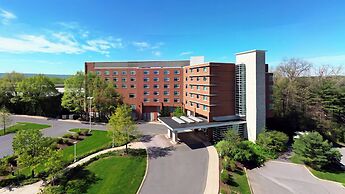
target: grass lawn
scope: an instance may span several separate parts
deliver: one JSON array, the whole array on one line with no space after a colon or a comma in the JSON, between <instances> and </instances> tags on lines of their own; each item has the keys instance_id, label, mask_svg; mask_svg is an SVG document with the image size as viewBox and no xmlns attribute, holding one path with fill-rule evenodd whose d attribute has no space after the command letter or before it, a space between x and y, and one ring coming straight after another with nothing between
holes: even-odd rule
<instances>
[{"instance_id":1,"label":"grass lawn","mask_svg":"<svg viewBox=\"0 0 345 194\"><path fill-rule=\"evenodd\" d=\"M17 132L18 130L35 129L44 129L50 127L50 125L42 124L33 123L25 122L18 122L14 125L9 127L5 130L5 134L2 128L0 131L0 136L4 135L6 134L13 133Z\"/></svg>"},{"instance_id":2,"label":"grass lawn","mask_svg":"<svg viewBox=\"0 0 345 194\"><path fill-rule=\"evenodd\" d=\"M323 179L338 182L344 185L345 187L345 171L341 172L330 172L320 171L309 168L310 171L317 177L321 179Z\"/></svg>"},{"instance_id":3,"label":"grass lawn","mask_svg":"<svg viewBox=\"0 0 345 194\"><path fill-rule=\"evenodd\" d=\"M81 141L77 143L77 158L81 158L85 156L90 154L107 147L110 146L111 140L112 139L108 136L107 131L92 130L92 135ZM63 160L68 162L73 160L74 158L74 146L70 146L63 149ZM69 131L77 132L80 129L73 129Z\"/></svg>"},{"instance_id":4,"label":"grass lawn","mask_svg":"<svg viewBox=\"0 0 345 194\"><path fill-rule=\"evenodd\" d=\"M237 169L232 174L232 180L229 187L230 187L230 190L240 192L238 193L245 194L249 194L251 193L250 190L247 179L246 173L243 171L245 170Z\"/></svg>"},{"instance_id":5,"label":"grass lawn","mask_svg":"<svg viewBox=\"0 0 345 194\"><path fill-rule=\"evenodd\" d=\"M146 167L146 156L113 156L101 159L100 159L88 165L86 169L94 173L98 180L88 188L87 193L92 194L102 193L105 194L135 194L139 187L145 173Z\"/></svg>"}]
</instances>

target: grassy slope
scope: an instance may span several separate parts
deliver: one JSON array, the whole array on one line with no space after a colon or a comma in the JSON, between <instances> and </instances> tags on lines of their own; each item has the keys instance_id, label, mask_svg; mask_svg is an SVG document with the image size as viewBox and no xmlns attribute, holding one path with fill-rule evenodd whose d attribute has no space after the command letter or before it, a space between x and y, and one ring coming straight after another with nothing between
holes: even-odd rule
<instances>
[{"instance_id":1,"label":"grassy slope","mask_svg":"<svg viewBox=\"0 0 345 194\"><path fill-rule=\"evenodd\" d=\"M111 138L108 136L107 131L103 131L93 130L92 132L92 136L90 136L83 140L77 143L77 157L80 158L90 154L94 152L109 146L111 142ZM70 146L63 149L63 160L66 161L72 161L74 156L74 146ZM79 129L73 129L70 131L76 131Z\"/></svg>"},{"instance_id":2,"label":"grassy slope","mask_svg":"<svg viewBox=\"0 0 345 194\"><path fill-rule=\"evenodd\" d=\"M250 190L245 172L241 170L241 171L237 169L236 171L232 173L232 176L233 182L234 183L230 184L230 189L234 191L237 191L242 194L249 194L251 193Z\"/></svg>"},{"instance_id":3,"label":"grassy slope","mask_svg":"<svg viewBox=\"0 0 345 194\"><path fill-rule=\"evenodd\" d=\"M13 133L17 132L18 130L35 129L42 129L50 127L50 125L42 124L33 123L25 122L17 122L16 124L10 127L9 127L5 130L6 134ZM0 136L4 135L4 132L2 128L0 131Z\"/></svg>"},{"instance_id":4,"label":"grassy slope","mask_svg":"<svg viewBox=\"0 0 345 194\"><path fill-rule=\"evenodd\" d=\"M93 194L99 193L100 191L104 194L124 194L122 193L135 194L139 187L145 173L146 167L146 157L142 156L136 156L138 157L130 156L123 157L119 156L113 156L107 158L101 159L92 163L88 166L86 168L95 174L100 180L96 183L90 186L87 193Z\"/></svg>"}]
</instances>

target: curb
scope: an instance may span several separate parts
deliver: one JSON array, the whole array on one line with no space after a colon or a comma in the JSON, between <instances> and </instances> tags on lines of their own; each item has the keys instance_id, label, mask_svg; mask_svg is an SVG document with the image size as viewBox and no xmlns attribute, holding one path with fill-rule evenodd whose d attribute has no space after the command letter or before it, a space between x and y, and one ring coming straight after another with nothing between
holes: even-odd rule
<instances>
[{"instance_id":1,"label":"curb","mask_svg":"<svg viewBox=\"0 0 345 194\"><path fill-rule=\"evenodd\" d=\"M244 169L246 176L247 180L250 190L251 194L254 194L254 192L249 179L247 171L247 168L244 167Z\"/></svg>"},{"instance_id":2,"label":"curb","mask_svg":"<svg viewBox=\"0 0 345 194\"><path fill-rule=\"evenodd\" d=\"M146 154L147 152L147 157L146 170L144 176L140 185L136 193L137 194L139 194L142 188L147 176L149 165L149 155L147 147L145 145Z\"/></svg>"}]
</instances>

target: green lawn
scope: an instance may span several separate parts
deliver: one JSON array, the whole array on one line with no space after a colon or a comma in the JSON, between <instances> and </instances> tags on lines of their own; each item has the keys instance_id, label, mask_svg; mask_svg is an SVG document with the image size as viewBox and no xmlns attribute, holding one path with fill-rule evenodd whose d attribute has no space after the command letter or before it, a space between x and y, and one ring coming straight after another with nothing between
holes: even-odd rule
<instances>
[{"instance_id":1,"label":"green lawn","mask_svg":"<svg viewBox=\"0 0 345 194\"><path fill-rule=\"evenodd\" d=\"M33 123L27 122L17 122L16 124L9 127L5 130L5 134L4 133L3 129L0 130L0 136L7 134L12 133L14 133L18 131L18 130L35 129L44 129L50 127L50 125L42 124Z\"/></svg>"},{"instance_id":2,"label":"green lawn","mask_svg":"<svg viewBox=\"0 0 345 194\"><path fill-rule=\"evenodd\" d=\"M146 156L113 156L101 159L100 159L92 163L85 168L95 174L98 180L97 182L93 184L88 188L87 193L92 194L102 193L105 194L135 194L139 187L145 173L146 167Z\"/></svg>"},{"instance_id":3,"label":"green lawn","mask_svg":"<svg viewBox=\"0 0 345 194\"><path fill-rule=\"evenodd\" d=\"M246 173L243 170L237 169L232 174L232 182L230 184L230 188L232 191L236 191L242 194L251 194L247 179Z\"/></svg>"},{"instance_id":4,"label":"green lawn","mask_svg":"<svg viewBox=\"0 0 345 194\"><path fill-rule=\"evenodd\" d=\"M323 179L338 182L344 185L345 187L345 171L341 172L330 172L320 171L309 168L310 171L317 177L321 179Z\"/></svg>"},{"instance_id":5,"label":"green lawn","mask_svg":"<svg viewBox=\"0 0 345 194\"><path fill-rule=\"evenodd\" d=\"M111 140L112 139L108 136L107 131L92 130L92 135L81 141L77 143L77 158L81 158L92 153L110 146ZM69 161L67 162L73 161L74 155L74 146L70 146L63 149L63 157L64 161ZM79 130L80 129L71 129L73 130L69 130L75 132Z\"/></svg>"}]
</instances>

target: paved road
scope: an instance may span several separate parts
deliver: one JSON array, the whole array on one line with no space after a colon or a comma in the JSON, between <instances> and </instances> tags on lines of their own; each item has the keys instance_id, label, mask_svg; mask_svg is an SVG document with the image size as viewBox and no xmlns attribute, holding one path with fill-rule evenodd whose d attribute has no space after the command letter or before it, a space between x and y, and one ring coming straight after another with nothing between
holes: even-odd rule
<instances>
[{"instance_id":1,"label":"paved road","mask_svg":"<svg viewBox=\"0 0 345 194\"><path fill-rule=\"evenodd\" d=\"M340 151L342 155L341 163L344 165L345 165L345 148L340 148Z\"/></svg>"},{"instance_id":2,"label":"paved road","mask_svg":"<svg viewBox=\"0 0 345 194\"><path fill-rule=\"evenodd\" d=\"M44 136L57 137L61 136L67 133L69 129L76 128L89 128L89 126L86 122L85 124L78 122L65 121L54 119L39 117L30 117L18 115L12 115L12 123L19 122L30 122L44 124L48 124L52 126L42 130ZM158 124L146 123L141 123L143 124L138 124L138 128L142 133L146 135L150 135L166 133L166 128L162 125ZM12 147L12 143L14 134L9 134L4 136L0 136L0 158L1 158L7 155L11 155L13 152ZM94 129L105 130L107 126L98 124L91 127Z\"/></svg>"},{"instance_id":3,"label":"paved road","mask_svg":"<svg viewBox=\"0 0 345 194\"><path fill-rule=\"evenodd\" d=\"M345 188L339 184L326 181L319 180L312 176L306 168L301 165L297 165L289 163L283 162L273 161L269 161L263 167L250 170L248 170L248 176L254 192L254 194L268 194L272 193L287 194L336 194L345 193Z\"/></svg>"},{"instance_id":4,"label":"paved road","mask_svg":"<svg viewBox=\"0 0 345 194\"><path fill-rule=\"evenodd\" d=\"M140 194L202 194L204 191L206 182L208 166L208 154L207 150L199 140L192 134L179 134L181 139L182 139L186 142L174 146L166 139L164 135L157 135L152 138L148 137L145 143L149 151L149 168L147 176L141 191Z\"/></svg>"}]
</instances>

